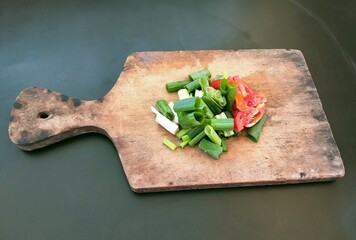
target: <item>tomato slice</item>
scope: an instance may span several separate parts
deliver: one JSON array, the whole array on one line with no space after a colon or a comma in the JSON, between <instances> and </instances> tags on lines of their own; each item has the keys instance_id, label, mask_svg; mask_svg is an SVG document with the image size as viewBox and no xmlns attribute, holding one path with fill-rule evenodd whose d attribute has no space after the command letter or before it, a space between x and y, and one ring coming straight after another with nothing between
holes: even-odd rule
<instances>
[{"instance_id":1,"label":"tomato slice","mask_svg":"<svg viewBox=\"0 0 356 240\"><path fill-rule=\"evenodd\" d=\"M248 124L246 124L246 127L251 127L253 126L261 119L264 114L265 110L265 108L261 108L256 115L252 118Z\"/></svg>"},{"instance_id":2,"label":"tomato slice","mask_svg":"<svg viewBox=\"0 0 356 240\"><path fill-rule=\"evenodd\" d=\"M256 114L258 114L259 111L254 108L248 108L244 111L238 111L234 118L234 130L238 132L240 131L250 123L254 118Z\"/></svg>"},{"instance_id":3,"label":"tomato slice","mask_svg":"<svg viewBox=\"0 0 356 240\"><path fill-rule=\"evenodd\" d=\"M241 112L238 112L234 118L234 130L237 132L241 132L239 131L243 130L244 126L242 125L244 125L243 120L243 112L239 111Z\"/></svg>"},{"instance_id":4,"label":"tomato slice","mask_svg":"<svg viewBox=\"0 0 356 240\"><path fill-rule=\"evenodd\" d=\"M240 111L245 111L247 106L246 101L245 102L244 97L242 93L238 90L236 91L235 100L235 105L236 103L235 107Z\"/></svg>"},{"instance_id":5,"label":"tomato slice","mask_svg":"<svg viewBox=\"0 0 356 240\"><path fill-rule=\"evenodd\" d=\"M258 95L257 95L253 93L249 93L244 99L245 100L248 107L256 107L267 102L267 99L265 97Z\"/></svg>"},{"instance_id":6,"label":"tomato slice","mask_svg":"<svg viewBox=\"0 0 356 240\"><path fill-rule=\"evenodd\" d=\"M217 79L219 80L215 80L210 83L210 87L213 87L215 89L219 89L220 84L221 80L222 79Z\"/></svg>"}]
</instances>

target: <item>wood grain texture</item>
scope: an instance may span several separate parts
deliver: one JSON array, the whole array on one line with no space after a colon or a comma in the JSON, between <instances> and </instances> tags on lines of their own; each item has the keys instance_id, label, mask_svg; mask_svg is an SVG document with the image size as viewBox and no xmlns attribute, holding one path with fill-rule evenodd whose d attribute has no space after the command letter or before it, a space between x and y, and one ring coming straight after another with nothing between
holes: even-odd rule
<instances>
[{"instance_id":1,"label":"wood grain texture","mask_svg":"<svg viewBox=\"0 0 356 240\"><path fill-rule=\"evenodd\" d=\"M344 166L311 76L301 51L295 50L275 50L205 51L139 52L129 56L117 82L109 93L101 99L93 101L83 101L41 88L30 88L23 91L15 101L9 125L9 134L12 141L24 150L32 150L72 136L88 132L99 132L108 136L115 145L131 188L137 192L161 191L278 184L310 182L334 180L345 175ZM164 83L185 79L189 73L194 72L203 68L209 68L214 76L224 70L231 75L238 75L256 91L262 93L268 98L267 109L268 118L259 142L257 144L242 136L228 140L229 151L221 156L220 160L214 160L196 147L172 151L162 145L162 139L165 135L171 140L175 138L156 123L150 108L159 97L174 101L178 96L166 92Z\"/></svg>"}]
</instances>

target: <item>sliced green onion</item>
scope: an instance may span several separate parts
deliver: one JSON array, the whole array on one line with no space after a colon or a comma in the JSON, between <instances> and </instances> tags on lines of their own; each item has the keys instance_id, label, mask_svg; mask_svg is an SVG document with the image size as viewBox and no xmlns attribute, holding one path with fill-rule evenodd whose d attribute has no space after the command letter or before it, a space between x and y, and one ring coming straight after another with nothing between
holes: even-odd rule
<instances>
[{"instance_id":1,"label":"sliced green onion","mask_svg":"<svg viewBox=\"0 0 356 240\"><path fill-rule=\"evenodd\" d=\"M220 146L221 144L221 139L215 131L210 125L206 125L204 130L206 135L208 136L210 140Z\"/></svg>"},{"instance_id":2,"label":"sliced green onion","mask_svg":"<svg viewBox=\"0 0 356 240\"><path fill-rule=\"evenodd\" d=\"M184 88L187 84L191 82L190 80L184 80L182 81L178 81L174 82L166 83L166 88L167 92L175 92L179 91L179 90Z\"/></svg>"},{"instance_id":3,"label":"sliced green onion","mask_svg":"<svg viewBox=\"0 0 356 240\"><path fill-rule=\"evenodd\" d=\"M196 89L194 95L194 97L202 97L204 94L205 93L201 90Z\"/></svg>"},{"instance_id":4,"label":"sliced green onion","mask_svg":"<svg viewBox=\"0 0 356 240\"><path fill-rule=\"evenodd\" d=\"M183 129L179 131L176 135L177 138L180 139L190 131L190 129Z\"/></svg>"},{"instance_id":5,"label":"sliced green onion","mask_svg":"<svg viewBox=\"0 0 356 240\"><path fill-rule=\"evenodd\" d=\"M189 111L193 111L199 108L201 100L200 99L200 98L191 97L189 98L184 99L180 100L177 100L174 105L174 111L178 113L178 112Z\"/></svg>"},{"instance_id":6,"label":"sliced green onion","mask_svg":"<svg viewBox=\"0 0 356 240\"><path fill-rule=\"evenodd\" d=\"M170 120L172 120L174 119L174 115L170 107L169 106L167 101L163 99L161 99L156 102L156 107L159 112L164 116Z\"/></svg>"},{"instance_id":7,"label":"sliced green onion","mask_svg":"<svg viewBox=\"0 0 356 240\"><path fill-rule=\"evenodd\" d=\"M185 135L182 137L182 141L188 141L188 142L192 139L188 136L190 135Z\"/></svg>"},{"instance_id":8,"label":"sliced green onion","mask_svg":"<svg viewBox=\"0 0 356 240\"><path fill-rule=\"evenodd\" d=\"M229 84L228 80L224 78L224 79L221 80L220 84L219 89L224 97L225 96L226 96L228 92L229 88Z\"/></svg>"},{"instance_id":9,"label":"sliced green onion","mask_svg":"<svg viewBox=\"0 0 356 240\"><path fill-rule=\"evenodd\" d=\"M228 111L224 111L225 116L228 118L233 118L232 114L230 114L232 113Z\"/></svg>"},{"instance_id":10,"label":"sliced green onion","mask_svg":"<svg viewBox=\"0 0 356 240\"><path fill-rule=\"evenodd\" d=\"M176 112L178 117L178 123L180 118L181 118L187 114L186 112Z\"/></svg>"},{"instance_id":11,"label":"sliced green onion","mask_svg":"<svg viewBox=\"0 0 356 240\"><path fill-rule=\"evenodd\" d=\"M209 87L209 80L206 78L201 78L199 81L201 88L205 94L207 88Z\"/></svg>"},{"instance_id":12,"label":"sliced green onion","mask_svg":"<svg viewBox=\"0 0 356 240\"><path fill-rule=\"evenodd\" d=\"M220 146L205 139L202 139L200 142L198 147L206 153L215 158L216 159L218 159L222 152L223 152L223 148Z\"/></svg>"},{"instance_id":13,"label":"sliced green onion","mask_svg":"<svg viewBox=\"0 0 356 240\"><path fill-rule=\"evenodd\" d=\"M189 75L189 79L193 80L200 79L204 77L206 77L210 78L211 76L211 74L209 70L207 69L202 69L202 70L195 72Z\"/></svg>"},{"instance_id":14,"label":"sliced green onion","mask_svg":"<svg viewBox=\"0 0 356 240\"><path fill-rule=\"evenodd\" d=\"M225 139L222 138L222 142L221 145L223 149L224 152L227 152L228 150L228 146Z\"/></svg>"},{"instance_id":15,"label":"sliced green onion","mask_svg":"<svg viewBox=\"0 0 356 240\"><path fill-rule=\"evenodd\" d=\"M206 110L206 115L204 115L208 118L213 118L214 116L214 114L208 106L204 101L202 98L200 102L200 107L206 107L205 112Z\"/></svg>"},{"instance_id":16,"label":"sliced green onion","mask_svg":"<svg viewBox=\"0 0 356 240\"><path fill-rule=\"evenodd\" d=\"M165 145L172 150L175 150L177 146L172 142L165 137L163 139L163 144Z\"/></svg>"},{"instance_id":17,"label":"sliced green onion","mask_svg":"<svg viewBox=\"0 0 356 240\"><path fill-rule=\"evenodd\" d=\"M227 113L231 116L232 116L230 112L222 112L223 113L219 113L221 114L214 116L218 119L227 119L228 117L227 118L226 113ZM225 130L223 133L224 136L226 137L230 137L234 135L234 131L232 130ZM233 120L233 118L228 118L231 119Z\"/></svg>"},{"instance_id":18,"label":"sliced green onion","mask_svg":"<svg viewBox=\"0 0 356 240\"><path fill-rule=\"evenodd\" d=\"M197 89L197 88L201 88L200 87L199 79L195 79L197 80L194 80L185 86L185 89L187 89L189 93L190 93Z\"/></svg>"},{"instance_id":19,"label":"sliced green onion","mask_svg":"<svg viewBox=\"0 0 356 240\"><path fill-rule=\"evenodd\" d=\"M203 132L205 127L202 125L198 126L197 126L191 129L188 133L189 138L192 139L196 136L197 136L202 130Z\"/></svg>"},{"instance_id":20,"label":"sliced green onion","mask_svg":"<svg viewBox=\"0 0 356 240\"><path fill-rule=\"evenodd\" d=\"M222 94L220 90L216 90L214 93L214 97L213 98L215 102L219 104L222 109L226 104L227 103L225 98Z\"/></svg>"},{"instance_id":21,"label":"sliced green onion","mask_svg":"<svg viewBox=\"0 0 356 240\"><path fill-rule=\"evenodd\" d=\"M181 142L179 146L182 148L184 148L190 141L191 140L187 140L182 142Z\"/></svg>"},{"instance_id":22,"label":"sliced green onion","mask_svg":"<svg viewBox=\"0 0 356 240\"><path fill-rule=\"evenodd\" d=\"M204 126L212 124L211 123L211 121L212 119L205 118L205 119L202 125Z\"/></svg>"},{"instance_id":23,"label":"sliced green onion","mask_svg":"<svg viewBox=\"0 0 356 240\"><path fill-rule=\"evenodd\" d=\"M260 120L253 126L247 130L247 137L249 137L253 142L257 143L259 139L262 129L266 121L267 117L267 116L265 113Z\"/></svg>"},{"instance_id":24,"label":"sliced green onion","mask_svg":"<svg viewBox=\"0 0 356 240\"><path fill-rule=\"evenodd\" d=\"M187 89L183 88L185 89L180 89L178 92L178 96L180 100L188 98L190 98L190 95Z\"/></svg>"},{"instance_id":25,"label":"sliced green onion","mask_svg":"<svg viewBox=\"0 0 356 240\"><path fill-rule=\"evenodd\" d=\"M234 119L230 118L224 118L219 119L211 119L211 127L215 130L221 130L226 131L235 129L234 128Z\"/></svg>"},{"instance_id":26,"label":"sliced green onion","mask_svg":"<svg viewBox=\"0 0 356 240\"><path fill-rule=\"evenodd\" d=\"M173 102L169 102L168 104L170 108L174 115L174 119L172 121L177 124L178 122L178 116L176 112L174 111L173 106L174 108L174 103Z\"/></svg>"},{"instance_id":27,"label":"sliced green onion","mask_svg":"<svg viewBox=\"0 0 356 240\"><path fill-rule=\"evenodd\" d=\"M180 118L179 121L180 126L184 129L185 128L191 128L200 125L204 122L205 118L203 114L199 112L193 112L188 114L187 114Z\"/></svg>"},{"instance_id":28,"label":"sliced green onion","mask_svg":"<svg viewBox=\"0 0 356 240\"><path fill-rule=\"evenodd\" d=\"M226 108L227 111L231 112L232 110L232 109L235 99L237 88L238 87L234 84L231 84L230 86L229 84L229 88L226 99L227 103L225 108Z\"/></svg>"},{"instance_id":29,"label":"sliced green onion","mask_svg":"<svg viewBox=\"0 0 356 240\"><path fill-rule=\"evenodd\" d=\"M202 98L202 99L213 113L215 115L220 114L222 111L222 109L220 105L215 102L212 98L206 95L205 94Z\"/></svg>"},{"instance_id":30,"label":"sliced green onion","mask_svg":"<svg viewBox=\"0 0 356 240\"><path fill-rule=\"evenodd\" d=\"M152 106L151 107L151 111L156 114L156 118L155 119L157 123L166 129L166 130L175 135L179 130L179 126L178 125L171 121L160 113Z\"/></svg>"},{"instance_id":31,"label":"sliced green onion","mask_svg":"<svg viewBox=\"0 0 356 240\"><path fill-rule=\"evenodd\" d=\"M191 140L189 141L189 145L192 146L196 145L200 140L206 136L204 129L203 131L202 131Z\"/></svg>"}]
</instances>

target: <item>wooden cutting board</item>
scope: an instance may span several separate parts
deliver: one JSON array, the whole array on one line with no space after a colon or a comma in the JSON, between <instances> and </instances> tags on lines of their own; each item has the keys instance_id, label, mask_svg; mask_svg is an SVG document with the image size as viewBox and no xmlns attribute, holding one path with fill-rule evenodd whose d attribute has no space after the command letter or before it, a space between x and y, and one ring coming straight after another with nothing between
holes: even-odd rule
<instances>
[{"instance_id":1,"label":"wooden cutting board","mask_svg":"<svg viewBox=\"0 0 356 240\"><path fill-rule=\"evenodd\" d=\"M9 134L12 141L24 150L31 150L43 147L69 137L88 132L99 132L109 137L115 145L130 186L136 192L144 192L212 188L263 185L311 182L334 180L344 175L344 166L316 89L302 53L297 50L278 50L200 51L143 52L134 53L128 57L118 80L109 93L101 99L90 101L84 101L42 88L29 88L20 93L14 103L9 126ZM268 119L258 143L254 143L244 136L228 140L229 151L223 154L219 160L211 158L196 147L192 148L188 147L171 151L161 143L164 136L174 141L173 136L155 122L155 117L150 108L160 98L174 101L178 98L176 94L166 92L164 83L186 79L189 74L207 67L214 76L224 70L230 75L238 75L256 91L264 94L268 99L267 109Z\"/></svg>"}]
</instances>

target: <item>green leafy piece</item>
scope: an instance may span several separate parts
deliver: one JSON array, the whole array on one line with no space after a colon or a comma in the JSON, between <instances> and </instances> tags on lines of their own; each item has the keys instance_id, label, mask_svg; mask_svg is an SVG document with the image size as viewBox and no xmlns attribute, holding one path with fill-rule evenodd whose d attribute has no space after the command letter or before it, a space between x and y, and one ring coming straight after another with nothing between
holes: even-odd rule
<instances>
[{"instance_id":1,"label":"green leafy piece","mask_svg":"<svg viewBox=\"0 0 356 240\"><path fill-rule=\"evenodd\" d=\"M207 69L202 69L202 70L195 72L189 75L189 79L193 80L200 79L205 77L210 78L211 76L211 74L209 70Z\"/></svg>"},{"instance_id":2,"label":"green leafy piece","mask_svg":"<svg viewBox=\"0 0 356 240\"><path fill-rule=\"evenodd\" d=\"M166 88L167 92L176 92L180 90L181 89L186 88L184 87L192 81L188 80L184 80L182 81L178 81L174 82L166 83Z\"/></svg>"},{"instance_id":3,"label":"green leafy piece","mask_svg":"<svg viewBox=\"0 0 356 240\"><path fill-rule=\"evenodd\" d=\"M257 143L259 139L260 135L262 131L262 129L266 121L267 117L267 116L265 113L260 120L253 126L247 130L247 137L251 139L253 142Z\"/></svg>"},{"instance_id":4,"label":"green leafy piece","mask_svg":"<svg viewBox=\"0 0 356 240\"><path fill-rule=\"evenodd\" d=\"M173 120L174 118L174 114L169 106L167 101L163 99L161 99L156 102L156 107L159 112L164 116L170 120Z\"/></svg>"},{"instance_id":5,"label":"green leafy piece","mask_svg":"<svg viewBox=\"0 0 356 240\"><path fill-rule=\"evenodd\" d=\"M220 146L221 146L221 139L216 132L210 125L206 125L204 129L205 133L209 138L210 140Z\"/></svg>"},{"instance_id":6,"label":"green leafy piece","mask_svg":"<svg viewBox=\"0 0 356 240\"><path fill-rule=\"evenodd\" d=\"M189 145L192 146L196 145L199 141L205 137L206 135L204 130L203 130L191 140L189 141Z\"/></svg>"},{"instance_id":7,"label":"green leafy piece","mask_svg":"<svg viewBox=\"0 0 356 240\"><path fill-rule=\"evenodd\" d=\"M165 145L172 150L172 151L176 149L177 146L172 142L165 137L163 139L163 144Z\"/></svg>"},{"instance_id":8,"label":"green leafy piece","mask_svg":"<svg viewBox=\"0 0 356 240\"><path fill-rule=\"evenodd\" d=\"M218 159L223 151L223 148L220 146L216 144L205 139L202 139L200 142L198 147L203 151L216 159Z\"/></svg>"},{"instance_id":9,"label":"green leafy piece","mask_svg":"<svg viewBox=\"0 0 356 240\"><path fill-rule=\"evenodd\" d=\"M204 122L205 118L203 114L200 112L191 112L193 113L189 113L180 118L179 117L179 122L180 126L184 129L187 128L191 128L200 125Z\"/></svg>"},{"instance_id":10,"label":"green leafy piece","mask_svg":"<svg viewBox=\"0 0 356 240\"><path fill-rule=\"evenodd\" d=\"M174 104L174 108L173 106L174 111L178 113L179 112L193 111L197 109L198 109L201 104L200 102L201 102L200 98L192 97L188 98L184 98L186 99L177 100Z\"/></svg>"},{"instance_id":11,"label":"green leafy piece","mask_svg":"<svg viewBox=\"0 0 356 240\"><path fill-rule=\"evenodd\" d=\"M222 118L218 119L211 119L211 127L215 130L221 130L226 131L235 129L234 128L234 119L230 118Z\"/></svg>"}]
</instances>

